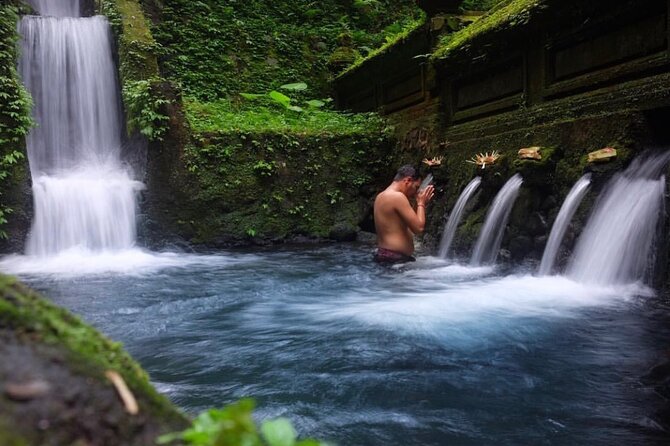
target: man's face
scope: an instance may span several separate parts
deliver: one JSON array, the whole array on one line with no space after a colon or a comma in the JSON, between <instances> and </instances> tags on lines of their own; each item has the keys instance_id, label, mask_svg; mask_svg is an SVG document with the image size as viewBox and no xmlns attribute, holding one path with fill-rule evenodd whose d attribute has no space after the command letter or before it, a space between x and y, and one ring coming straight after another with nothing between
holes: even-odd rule
<instances>
[{"instance_id":1,"label":"man's face","mask_svg":"<svg viewBox=\"0 0 670 446\"><path fill-rule=\"evenodd\" d=\"M407 187L406 190L407 190L406 195L410 198L414 198L417 194L418 189L421 183L421 179L417 179L415 180L409 177L405 179Z\"/></svg>"}]
</instances>

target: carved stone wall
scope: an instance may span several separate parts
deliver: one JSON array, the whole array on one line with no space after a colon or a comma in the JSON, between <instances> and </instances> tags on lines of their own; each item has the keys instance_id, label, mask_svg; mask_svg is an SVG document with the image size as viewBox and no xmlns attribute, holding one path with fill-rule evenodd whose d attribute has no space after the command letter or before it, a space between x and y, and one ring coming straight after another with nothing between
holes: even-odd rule
<instances>
[{"instance_id":1,"label":"carved stone wall","mask_svg":"<svg viewBox=\"0 0 670 446\"><path fill-rule=\"evenodd\" d=\"M411 36L394 57L393 51L336 80L338 103L343 109L356 102L358 111L380 110L395 124L401 149L417 163L425 156L444 157L441 166L433 168L437 193L429 213L424 245L430 249L438 243L445 219L464 186L476 175L482 176L482 185L470 212L458 230L455 249L465 255L470 251L491 200L504 182L515 173L521 173L525 181L502 245L511 261L526 261L540 258L550 227L569 188L587 170L594 174L591 202L613 174L646 148L670 142L670 36L668 0L545 0L527 22L493 27L430 65L410 54L423 55L433 40L421 34L422 44L410 41L421 36ZM593 167L586 162L587 152L612 145L620 151L616 162ZM464 162L475 154L494 150L501 154L500 162L483 172ZM547 158L539 162L517 160L518 149L532 146L547 147ZM577 235L589 213L578 213L570 233ZM366 102L352 100L368 87L377 92ZM414 75L403 75L412 66ZM573 240L566 243L565 257Z\"/></svg>"}]
</instances>

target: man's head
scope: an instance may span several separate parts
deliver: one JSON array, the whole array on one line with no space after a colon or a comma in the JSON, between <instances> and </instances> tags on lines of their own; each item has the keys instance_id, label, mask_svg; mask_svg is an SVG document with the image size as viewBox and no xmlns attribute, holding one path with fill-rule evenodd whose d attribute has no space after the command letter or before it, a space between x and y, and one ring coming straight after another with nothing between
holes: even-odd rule
<instances>
[{"instance_id":1,"label":"man's head","mask_svg":"<svg viewBox=\"0 0 670 446\"><path fill-rule=\"evenodd\" d=\"M421 178L417 169L411 165L403 165L398 170L394 178L394 182L398 183L401 187L402 192L410 198L414 197L416 194L421 182Z\"/></svg>"}]
</instances>

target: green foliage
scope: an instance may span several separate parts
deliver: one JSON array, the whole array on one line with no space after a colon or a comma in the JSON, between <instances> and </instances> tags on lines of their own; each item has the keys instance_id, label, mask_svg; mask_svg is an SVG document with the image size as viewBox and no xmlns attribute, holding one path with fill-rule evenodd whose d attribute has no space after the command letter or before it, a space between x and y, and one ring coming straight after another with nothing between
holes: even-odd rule
<instances>
[{"instance_id":1,"label":"green foliage","mask_svg":"<svg viewBox=\"0 0 670 446\"><path fill-rule=\"evenodd\" d=\"M202 413L193 421L193 425L182 432L164 435L158 438L157 444L162 445L180 440L187 445L196 446L317 446L326 444L310 439L298 441L296 432L289 420L282 418L262 423L259 431L252 417L254 402L249 399L244 399L221 409L211 409Z\"/></svg>"},{"instance_id":2,"label":"green foliage","mask_svg":"<svg viewBox=\"0 0 670 446\"><path fill-rule=\"evenodd\" d=\"M169 118L163 111L164 106L170 103L168 100L155 93L156 87L163 81L155 78L148 80L129 81L123 84L122 93L128 116L128 131L131 132L136 130L147 137L150 140L161 140L167 129Z\"/></svg>"},{"instance_id":3,"label":"green foliage","mask_svg":"<svg viewBox=\"0 0 670 446\"><path fill-rule=\"evenodd\" d=\"M12 181L15 169L20 161L24 159L24 140L33 124L30 112L32 105L30 96L21 83L16 69L17 57L17 44L16 25L18 18L18 10L15 6L3 5L0 9L0 238L7 238L7 234L3 228L7 221L7 217L13 210L3 202L2 191L6 190L7 183Z\"/></svg>"},{"instance_id":4,"label":"green foliage","mask_svg":"<svg viewBox=\"0 0 670 446\"><path fill-rule=\"evenodd\" d=\"M206 103L202 103L192 100L185 100L185 109L187 118L191 128L196 134L238 132L261 133L269 132L294 133L305 135L336 134L343 135L377 132L384 128L385 123L379 116L372 114L348 114L319 109L314 109L307 113L296 113L289 109L262 105L238 106L224 100Z\"/></svg>"},{"instance_id":5,"label":"green foliage","mask_svg":"<svg viewBox=\"0 0 670 446\"><path fill-rule=\"evenodd\" d=\"M375 48L382 44L388 35L384 28L395 22L406 23L421 14L413 0L391 0L344 2L335 0L279 2L267 0L233 0L224 2L216 0L144 0L160 11L160 21L154 25L153 34L159 43L163 73L167 79L180 84L185 95L201 101L213 101L226 98L234 100L239 92L257 92L277 90L280 85L294 79L309 79L317 97L328 96L329 82L328 57L338 46L337 37L344 32L350 32L356 47Z\"/></svg>"},{"instance_id":6,"label":"green foliage","mask_svg":"<svg viewBox=\"0 0 670 446\"><path fill-rule=\"evenodd\" d=\"M251 100L264 100L267 102L268 98L272 102L281 105L284 109L302 113L305 109L292 103L295 99L275 90L273 90L265 94L239 93L243 98ZM307 84L303 82L295 83L282 85L280 88L296 92L300 92L304 91L308 88ZM322 100L316 100L314 99L303 102L308 106L308 110L320 108L326 105L326 102L330 102L333 100L329 98Z\"/></svg>"},{"instance_id":7,"label":"green foliage","mask_svg":"<svg viewBox=\"0 0 670 446\"><path fill-rule=\"evenodd\" d=\"M275 171L277 166L276 162L272 161L268 162L264 160L259 160L253 165L252 169L257 173L262 176L272 176Z\"/></svg>"},{"instance_id":8,"label":"green foliage","mask_svg":"<svg viewBox=\"0 0 670 446\"><path fill-rule=\"evenodd\" d=\"M108 17L119 42L120 75L122 84L122 95L126 113L128 132L138 131L150 140L160 140L167 129L168 118L163 112L163 106L169 102L160 92L160 84L166 81L160 78L156 56L159 48L151 33L138 0L100 0L100 12Z\"/></svg>"}]
</instances>

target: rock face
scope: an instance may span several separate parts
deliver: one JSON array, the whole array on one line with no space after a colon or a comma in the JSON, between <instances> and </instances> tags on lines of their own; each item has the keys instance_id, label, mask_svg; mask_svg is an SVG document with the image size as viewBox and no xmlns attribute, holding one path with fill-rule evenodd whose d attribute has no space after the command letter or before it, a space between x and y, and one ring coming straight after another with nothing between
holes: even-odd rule
<instances>
[{"instance_id":1,"label":"rock face","mask_svg":"<svg viewBox=\"0 0 670 446\"><path fill-rule=\"evenodd\" d=\"M7 276L0 276L0 354L4 360L0 362L0 445L136 445L154 444L157 435L182 429L189 424L185 417L150 385L145 372L116 344L108 340L67 312L52 305L38 295ZM139 404L139 413L132 416L122 402L114 386L104 377L105 370L116 370L124 379Z\"/></svg>"}]
</instances>

